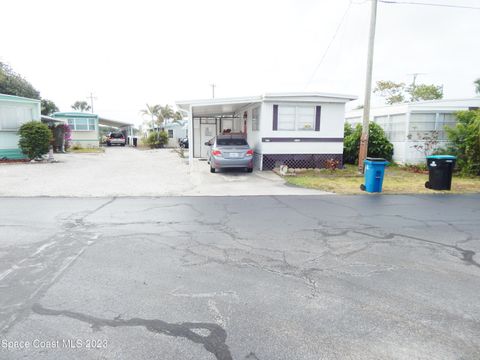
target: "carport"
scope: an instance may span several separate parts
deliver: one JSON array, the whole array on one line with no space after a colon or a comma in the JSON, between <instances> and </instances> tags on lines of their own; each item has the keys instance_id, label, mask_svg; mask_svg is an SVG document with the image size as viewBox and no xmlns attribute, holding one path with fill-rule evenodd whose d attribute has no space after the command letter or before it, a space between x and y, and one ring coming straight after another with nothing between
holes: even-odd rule
<instances>
[{"instance_id":1,"label":"carport","mask_svg":"<svg viewBox=\"0 0 480 360\"><path fill-rule=\"evenodd\" d=\"M194 158L205 158L208 147L204 144L215 136L224 132L239 133L243 134L247 137L247 116L245 110L255 104L262 102L262 96L247 97L222 99L216 99L185 101L180 101L176 102L177 108L188 116L189 160L191 164Z\"/></svg>"},{"instance_id":2,"label":"carport","mask_svg":"<svg viewBox=\"0 0 480 360\"><path fill-rule=\"evenodd\" d=\"M123 133L128 142L126 143L131 144L132 144L131 138L132 140L134 136L134 125L130 123L127 123L115 120L108 119L101 117L99 117L98 122L99 126L110 127L116 128L121 132Z\"/></svg>"}]
</instances>

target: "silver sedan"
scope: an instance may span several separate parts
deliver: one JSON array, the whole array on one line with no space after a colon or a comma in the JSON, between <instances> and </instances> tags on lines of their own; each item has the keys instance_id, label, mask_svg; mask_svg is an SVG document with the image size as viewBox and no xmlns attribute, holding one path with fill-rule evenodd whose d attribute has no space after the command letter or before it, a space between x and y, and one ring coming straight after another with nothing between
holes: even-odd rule
<instances>
[{"instance_id":1,"label":"silver sedan","mask_svg":"<svg viewBox=\"0 0 480 360\"><path fill-rule=\"evenodd\" d=\"M244 168L249 172L253 172L253 151L250 147L245 139L242 135L219 135L204 144L210 147L207 153L208 161L210 165L210 172L215 173L216 169L229 168Z\"/></svg>"}]
</instances>

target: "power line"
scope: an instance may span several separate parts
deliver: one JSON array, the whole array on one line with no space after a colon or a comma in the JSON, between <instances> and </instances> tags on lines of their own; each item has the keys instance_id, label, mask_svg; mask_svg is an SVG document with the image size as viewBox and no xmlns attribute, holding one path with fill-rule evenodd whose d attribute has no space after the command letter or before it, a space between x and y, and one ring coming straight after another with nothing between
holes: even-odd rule
<instances>
[{"instance_id":1,"label":"power line","mask_svg":"<svg viewBox=\"0 0 480 360\"><path fill-rule=\"evenodd\" d=\"M436 7L438 7L457 8L468 9L473 9L480 10L480 7L476 7L464 5L459 5L443 4L427 3L419 2L401 1L403 2L398 1L384 0L379 0L379 2L389 4L411 5L431 6Z\"/></svg>"},{"instance_id":2,"label":"power line","mask_svg":"<svg viewBox=\"0 0 480 360\"><path fill-rule=\"evenodd\" d=\"M349 11L352 4L352 1L350 1L348 6L340 21L332 38L331 39L320 60L307 83L306 82L305 88L308 87L315 76L319 68L325 59L327 54L328 54L330 48L337 36L341 27L343 24Z\"/></svg>"}]
</instances>

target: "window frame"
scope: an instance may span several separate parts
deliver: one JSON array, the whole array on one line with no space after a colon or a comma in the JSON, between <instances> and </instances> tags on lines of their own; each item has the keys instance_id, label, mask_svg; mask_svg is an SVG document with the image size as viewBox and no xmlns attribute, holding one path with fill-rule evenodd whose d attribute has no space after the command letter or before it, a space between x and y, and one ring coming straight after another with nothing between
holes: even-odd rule
<instances>
[{"instance_id":1,"label":"window frame","mask_svg":"<svg viewBox=\"0 0 480 360\"><path fill-rule=\"evenodd\" d=\"M67 118L67 123L70 128L71 131L78 131L82 132L91 131L97 131L98 127L96 118ZM86 129L78 129L77 122L77 120L85 120L86 124L79 125L82 126L86 126Z\"/></svg>"},{"instance_id":2,"label":"window frame","mask_svg":"<svg viewBox=\"0 0 480 360\"><path fill-rule=\"evenodd\" d=\"M257 106L257 107L252 108L251 112L252 126L252 131L259 131L260 129L260 122L261 106Z\"/></svg>"},{"instance_id":3,"label":"window frame","mask_svg":"<svg viewBox=\"0 0 480 360\"><path fill-rule=\"evenodd\" d=\"M279 104L278 111L278 123L277 130L280 131L312 131L312 132L316 131L316 115L317 107L314 105L285 105ZM285 123L285 121L281 119L282 115L282 108L293 108L293 128L286 128L282 127L282 122ZM300 128L299 126L301 113L300 113L299 109L307 109L312 110L311 120L310 123L311 127L309 128L304 127ZM302 124L306 122L302 120Z\"/></svg>"}]
</instances>

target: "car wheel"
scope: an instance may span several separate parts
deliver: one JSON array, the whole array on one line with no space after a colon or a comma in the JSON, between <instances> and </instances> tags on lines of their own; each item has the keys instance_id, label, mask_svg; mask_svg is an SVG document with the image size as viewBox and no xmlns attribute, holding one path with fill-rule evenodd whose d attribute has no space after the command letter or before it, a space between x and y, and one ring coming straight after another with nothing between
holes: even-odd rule
<instances>
[{"instance_id":1,"label":"car wheel","mask_svg":"<svg viewBox=\"0 0 480 360\"><path fill-rule=\"evenodd\" d=\"M247 172L250 173L254 172L253 171L253 168L247 168Z\"/></svg>"},{"instance_id":2,"label":"car wheel","mask_svg":"<svg viewBox=\"0 0 480 360\"><path fill-rule=\"evenodd\" d=\"M124 147L125 145L126 144L122 144L120 145Z\"/></svg>"},{"instance_id":3,"label":"car wheel","mask_svg":"<svg viewBox=\"0 0 480 360\"><path fill-rule=\"evenodd\" d=\"M216 171L216 169L211 166L210 167L210 171L211 173L215 173Z\"/></svg>"},{"instance_id":4,"label":"car wheel","mask_svg":"<svg viewBox=\"0 0 480 360\"><path fill-rule=\"evenodd\" d=\"M108 145L110 148L111 144L112 143L107 143L107 147Z\"/></svg>"}]
</instances>

